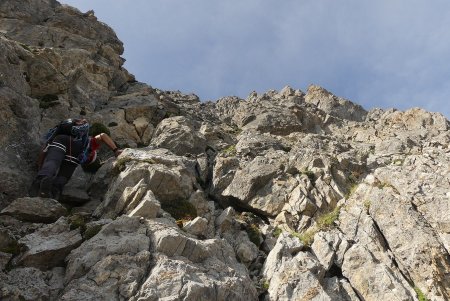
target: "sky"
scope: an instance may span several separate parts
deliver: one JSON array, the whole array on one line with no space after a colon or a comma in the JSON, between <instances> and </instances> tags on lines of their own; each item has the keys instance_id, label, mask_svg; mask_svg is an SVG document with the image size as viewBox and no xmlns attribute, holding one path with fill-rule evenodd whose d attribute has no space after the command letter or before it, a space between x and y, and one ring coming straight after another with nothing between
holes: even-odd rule
<instances>
[{"instance_id":1,"label":"sky","mask_svg":"<svg viewBox=\"0 0 450 301\"><path fill-rule=\"evenodd\" d=\"M414 107L420 107L433 112L440 112L450 119L450 1L446 0L341 0L282 0L228 0L224 1L194 0L60 0L61 3L73 6L84 12L92 9L99 20L109 25L124 44L125 68L139 80L161 90L178 90L186 94L193 93L199 96L202 101L215 100L225 96L237 96L245 99L252 91L263 93L271 89L280 90L287 85L305 92L310 84L319 85L336 95L350 100L361 105L368 110L376 107L404 110Z\"/></svg>"}]
</instances>

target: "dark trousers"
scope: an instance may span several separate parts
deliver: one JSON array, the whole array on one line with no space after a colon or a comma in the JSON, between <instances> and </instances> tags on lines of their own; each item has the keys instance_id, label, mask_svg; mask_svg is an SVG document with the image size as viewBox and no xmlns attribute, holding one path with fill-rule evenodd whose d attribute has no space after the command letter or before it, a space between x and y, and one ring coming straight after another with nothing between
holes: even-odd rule
<instances>
[{"instance_id":1,"label":"dark trousers","mask_svg":"<svg viewBox=\"0 0 450 301\"><path fill-rule=\"evenodd\" d=\"M57 135L48 146L44 161L37 175L34 185L39 185L36 183L41 183L42 178L51 179L52 193L54 198L58 198L63 189L64 185L68 182L72 175L78 165L78 157L82 150L82 140L76 140L72 137L67 135ZM31 191L36 190L32 188ZM30 192L31 195L35 194Z\"/></svg>"}]
</instances>

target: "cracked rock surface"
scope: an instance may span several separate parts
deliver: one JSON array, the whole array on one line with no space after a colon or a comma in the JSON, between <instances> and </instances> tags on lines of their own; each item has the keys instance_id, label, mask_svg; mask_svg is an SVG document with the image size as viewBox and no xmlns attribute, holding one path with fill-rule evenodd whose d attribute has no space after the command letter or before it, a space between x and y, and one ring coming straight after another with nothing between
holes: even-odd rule
<instances>
[{"instance_id":1,"label":"cracked rock surface","mask_svg":"<svg viewBox=\"0 0 450 301\"><path fill-rule=\"evenodd\" d=\"M311 86L305 92L288 87L259 94L253 91L246 99L224 97L214 102L202 102L196 95L158 89L137 81L123 66L123 46L111 28L97 20L93 11L83 12L53 0L16 1L4 0L0 3L0 105L0 155L3 160L0 173L0 300L11 300L353 300L450 300L450 123L443 115L416 108L405 111L374 109L369 111L318 86ZM61 119L80 116L104 128L124 151L117 159L104 149L98 153L104 165L94 174L78 168L59 201L27 197L27 191L37 171L36 160L42 135Z\"/></svg>"}]
</instances>

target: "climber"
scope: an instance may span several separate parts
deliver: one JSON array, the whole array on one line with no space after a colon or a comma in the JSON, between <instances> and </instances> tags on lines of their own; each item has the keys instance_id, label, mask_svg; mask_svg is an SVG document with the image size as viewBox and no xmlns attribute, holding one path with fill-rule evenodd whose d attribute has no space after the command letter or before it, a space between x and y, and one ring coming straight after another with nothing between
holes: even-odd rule
<instances>
[{"instance_id":1,"label":"climber","mask_svg":"<svg viewBox=\"0 0 450 301\"><path fill-rule=\"evenodd\" d=\"M117 158L123 151L118 148L111 138L105 133L101 133L93 137L89 136L89 124L86 119L67 119L56 126L47 133L44 147L39 156L38 165L39 170L37 175L30 188L29 195L43 197L58 199L65 185L69 180L78 165L89 167L97 161L97 152L102 142L108 146Z\"/></svg>"}]
</instances>

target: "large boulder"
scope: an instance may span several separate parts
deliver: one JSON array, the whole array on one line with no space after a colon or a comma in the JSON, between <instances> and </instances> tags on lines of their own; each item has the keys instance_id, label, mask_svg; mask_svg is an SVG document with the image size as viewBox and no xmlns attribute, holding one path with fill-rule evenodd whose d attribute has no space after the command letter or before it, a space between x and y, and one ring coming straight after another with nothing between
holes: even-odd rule
<instances>
[{"instance_id":1,"label":"large boulder","mask_svg":"<svg viewBox=\"0 0 450 301\"><path fill-rule=\"evenodd\" d=\"M135 208L140 202L149 189L161 204L188 200L194 190L196 183L196 170L195 172L196 161L174 155L168 151L163 149L149 150L136 150L126 149L115 163L112 172L119 173L115 180L110 183L102 204L96 211L96 215L106 214L109 216L116 216L124 210L128 213Z\"/></svg>"},{"instance_id":2,"label":"large boulder","mask_svg":"<svg viewBox=\"0 0 450 301\"><path fill-rule=\"evenodd\" d=\"M199 131L199 126L194 122L183 116L165 118L157 127L151 142L151 144L157 147L169 149L175 154L179 155L194 154L192 155L200 154L206 151L206 140Z\"/></svg>"},{"instance_id":3,"label":"large boulder","mask_svg":"<svg viewBox=\"0 0 450 301\"><path fill-rule=\"evenodd\" d=\"M129 299L137 290L140 282L145 274L150 263L150 240L146 234L146 226L139 222L139 218L122 217L104 226L97 235L86 241L79 247L71 252L67 259L67 269L65 277L66 286L60 300L94 300L98 299L119 300L123 298Z\"/></svg>"},{"instance_id":4,"label":"large boulder","mask_svg":"<svg viewBox=\"0 0 450 301\"><path fill-rule=\"evenodd\" d=\"M0 271L0 298L3 300L23 300L27 301L44 300L57 300L59 292L62 290L63 286L62 279L64 276L64 268L55 268L50 271L44 272L35 268L17 268L5 274Z\"/></svg>"},{"instance_id":5,"label":"large boulder","mask_svg":"<svg viewBox=\"0 0 450 301\"><path fill-rule=\"evenodd\" d=\"M361 106L344 99L335 96L328 91L321 87L314 85L308 87L304 102L314 104L318 108L322 110L328 114L343 119L354 121L364 121L367 113Z\"/></svg>"},{"instance_id":6,"label":"large boulder","mask_svg":"<svg viewBox=\"0 0 450 301\"><path fill-rule=\"evenodd\" d=\"M325 269L312 254L304 250L304 245L300 242L298 238L283 234L280 235L276 244L269 254L262 270L264 286L267 286L268 300L359 300L355 297L351 298L352 293L354 294L351 290L347 291L349 287L338 281L332 277L329 278L325 277Z\"/></svg>"},{"instance_id":7,"label":"large boulder","mask_svg":"<svg viewBox=\"0 0 450 301\"><path fill-rule=\"evenodd\" d=\"M2 103L0 110L0 131L3 133L0 138L0 156L2 159L2 167L0 170L0 185L2 192L0 195L0 208L4 208L7 204L15 198L25 196L35 171L35 164L39 149L39 145L37 137L37 130L35 126L38 122L39 110L37 101L15 91L9 87L3 85L8 83L2 83L0 86L0 103ZM7 79L10 74L6 74Z\"/></svg>"},{"instance_id":8,"label":"large boulder","mask_svg":"<svg viewBox=\"0 0 450 301\"><path fill-rule=\"evenodd\" d=\"M154 265L138 293L133 300L162 299L203 300L257 300L256 289L249 278L244 266L237 262L232 249L226 241L219 239L211 239L203 241L187 237L176 227L157 221L153 221L148 224L150 234L152 250L154 254Z\"/></svg>"},{"instance_id":9,"label":"large boulder","mask_svg":"<svg viewBox=\"0 0 450 301\"><path fill-rule=\"evenodd\" d=\"M20 245L22 245L25 250L16 260L17 265L39 268L43 270L47 270L57 266L64 266L64 262L66 257L71 251L79 246L83 240L79 229L71 230L69 222L67 218L61 217L56 223L45 226L35 232L25 236L18 241Z\"/></svg>"},{"instance_id":10,"label":"large boulder","mask_svg":"<svg viewBox=\"0 0 450 301\"><path fill-rule=\"evenodd\" d=\"M68 214L67 209L55 200L46 198L40 198L38 197L34 198L26 197L17 199L11 203L8 207L4 208L0 213L0 214L12 216L20 220L25 221L43 223L52 223L59 219L60 217Z\"/></svg>"}]
</instances>

